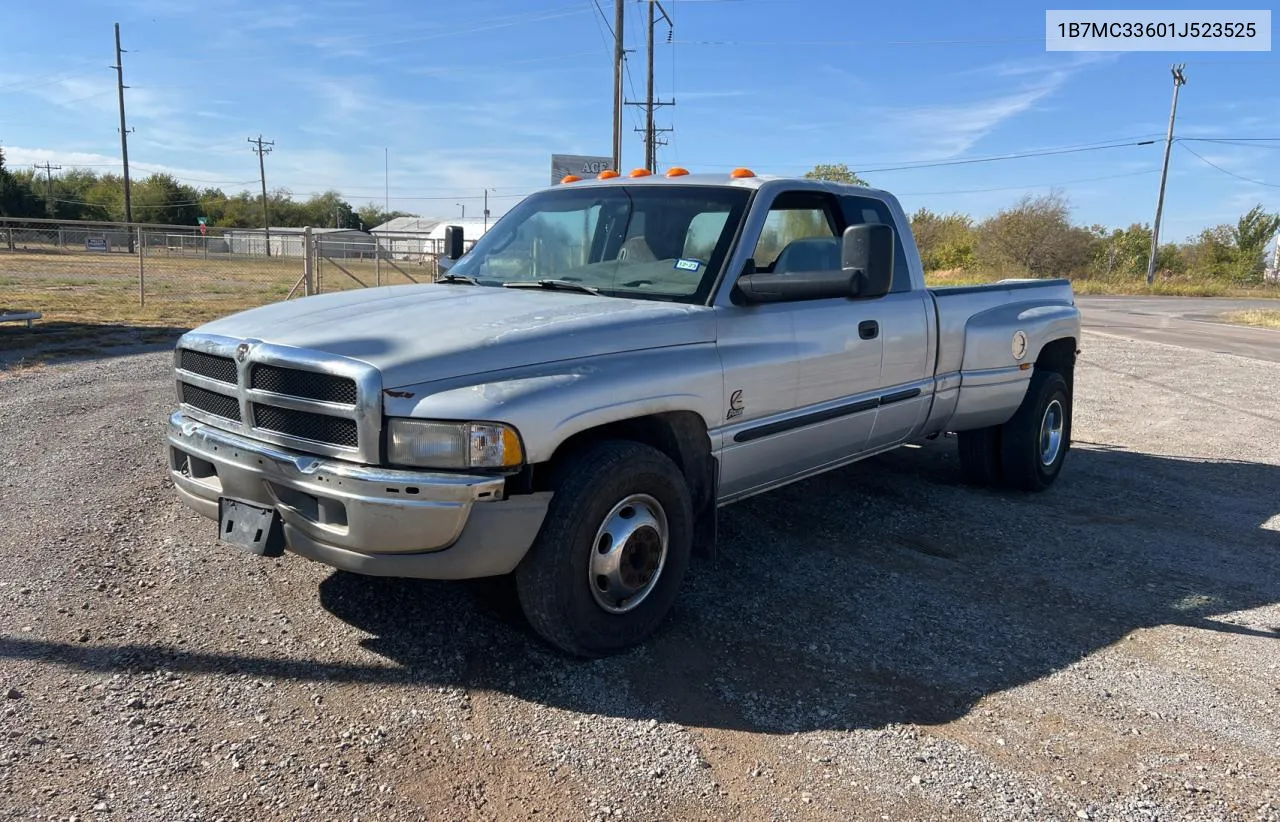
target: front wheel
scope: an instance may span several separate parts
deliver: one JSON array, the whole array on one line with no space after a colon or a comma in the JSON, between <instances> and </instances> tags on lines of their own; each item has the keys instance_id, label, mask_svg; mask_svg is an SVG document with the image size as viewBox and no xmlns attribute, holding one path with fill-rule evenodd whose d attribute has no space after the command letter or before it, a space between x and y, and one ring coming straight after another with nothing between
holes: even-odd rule
<instances>
[{"instance_id":1,"label":"front wheel","mask_svg":"<svg viewBox=\"0 0 1280 822\"><path fill-rule=\"evenodd\" d=\"M536 632L553 645L575 656L598 657L636 646L655 631L673 606L688 563L692 545L692 502L683 475L669 457L652 447L627 440L598 443L564 461L555 469L552 499L540 534L515 573L517 592L523 611Z\"/></svg>"}]
</instances>

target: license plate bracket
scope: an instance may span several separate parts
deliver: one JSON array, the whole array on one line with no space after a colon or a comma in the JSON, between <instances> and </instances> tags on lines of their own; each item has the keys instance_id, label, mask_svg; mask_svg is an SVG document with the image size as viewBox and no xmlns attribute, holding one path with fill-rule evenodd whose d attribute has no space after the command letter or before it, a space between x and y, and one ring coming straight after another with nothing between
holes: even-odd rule
<instances>
[{"instance_id":1,"label":"license plate bracket","mask_svg":"<svg viewBox=\"0 0 1280 822\"><path fill-rule=\"evenodd\" d=\"M278 557L284 553L285 543L281 517L274 508L265 508L242 501L224 497L219 499L219 540L257 555L267 557Z\"/></svg>"}]
</instances>

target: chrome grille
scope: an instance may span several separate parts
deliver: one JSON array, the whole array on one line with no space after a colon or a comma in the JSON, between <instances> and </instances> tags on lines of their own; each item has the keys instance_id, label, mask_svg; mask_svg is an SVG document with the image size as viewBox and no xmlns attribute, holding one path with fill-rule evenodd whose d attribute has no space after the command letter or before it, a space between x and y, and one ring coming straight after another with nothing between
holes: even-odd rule
<instances>
[{"instance_id":1,"label":"chrome grille","mask_svg":"<svg viewBox=\"0 0 1280 822\"><path fill-rule=\"evenodd\" d=\"M248 436L308 454L317 454L366 463L377 463L381 457L381 413L382 385L380 373L370 364L329 353L191 331L180 340L176 358L178 399L192 418Z\"/></svg>"},{"instance_id":2,"label":"chrome grille","mask_svg":"<svg viewBox=\"0 0 1280 822\"><path fill-rule=\"evenodd\" d=\"M355 420L351 419L254 403L253 414L255 427L297 438L344 447L353 448L358 446L358 433Z\"/></svg>"},{"instance_id":3,"label":"chrome grille","mask_svg":"<svg viewBox=\"0 0 1280 822\"><path fill-rule=\"evenodd\" d=\"M284 395L301 397L326 402L354 405L357 399L357 386L353 379L334 375L263 364L257 364L252 367L250 384L253 389Z\"/></svg>"},{"instance_id":4,"label":"chrome grille","mask_svg":"<svg viewBox=\"0 0 1280 822\"><path fill-rule=\"evenodd\" d=\"M179 367L195 374L234 385L237 381L237 368L233 358L217 356L198 351L187 349L182 349L180 354Z\"/></svg>"},{"instance_id":5,"label":"chrome grille","mask_svg":"<svg viewBox=\"0 0 1280 822\"><path fill-rule=\"evenodd\" d=\"M225 395L186 383L181 383L181 402L211 414L237 422L241 422L241 413L238 400L234 397Z\"/></svg>"}]
</instances>

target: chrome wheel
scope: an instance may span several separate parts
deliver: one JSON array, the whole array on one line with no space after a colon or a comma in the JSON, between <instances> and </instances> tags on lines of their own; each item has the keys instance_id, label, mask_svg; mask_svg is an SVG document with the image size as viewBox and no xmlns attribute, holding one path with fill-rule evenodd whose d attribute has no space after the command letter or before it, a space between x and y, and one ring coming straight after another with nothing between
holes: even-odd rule
<instances>
[{"instance_id":1,"label":"chrome wheel","mask_svg":"<svg viewBox=\"0 0 1280 822\"><path fill-rule=\"evenodd\" d=\"M1045 409L1040 428L1040 458L1043 465L1048 466L1052 465L1058 457L1062 448L1065 413L1060 400L1054 399Z\"/></svg>"},{"instance_id":2,"label":"chrome wheel","mask_svg":"<svg viewBox=\"0 0 1280 822\"><path fill-rule=\"evenodd\" d=\"M667 517L660 503L648 494L632 494L613 507L596 533L588 566L588 583L597 604L607 612L618 614L633 610L651 593L660 577L667 557L669 538Z\"/></svg>"}]
</instances>

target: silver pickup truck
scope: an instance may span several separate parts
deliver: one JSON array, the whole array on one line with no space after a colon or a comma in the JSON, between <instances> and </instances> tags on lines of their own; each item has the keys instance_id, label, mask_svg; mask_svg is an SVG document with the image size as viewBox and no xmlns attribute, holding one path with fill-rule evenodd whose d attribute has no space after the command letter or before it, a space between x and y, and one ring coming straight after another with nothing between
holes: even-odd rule
<instances>
[{"instance_id":1,"label":"silver pickup truck","mask_svg":"<svg viewBox=\"0 0 1280 822\"><path fill-rule=\"evenodd\" d=\"M1055 482L1071 443L1073 373L1080 337L1080 317L1069 282L1012 280L979 287L927 288L908 220L896 198L884 191L804 179L761 177L744 168L717 176L674 171L567 181L527 196L462 255L461 234L450 233L447 273L433 283L357 290L281 302L216 320L183 335L174 353L178 404L168 427L169 462L176 491L188 506L217 522L220 541L266 556L294 554L359 574L444 579L513 574L520 603L533 628L550 643L575 656L600 656L638 644L656 630L673 605L693 549L715 544L717 508L894 448L955 431L963 476L971 482L1037 492Z\"/></svg>"}]
</instances>

